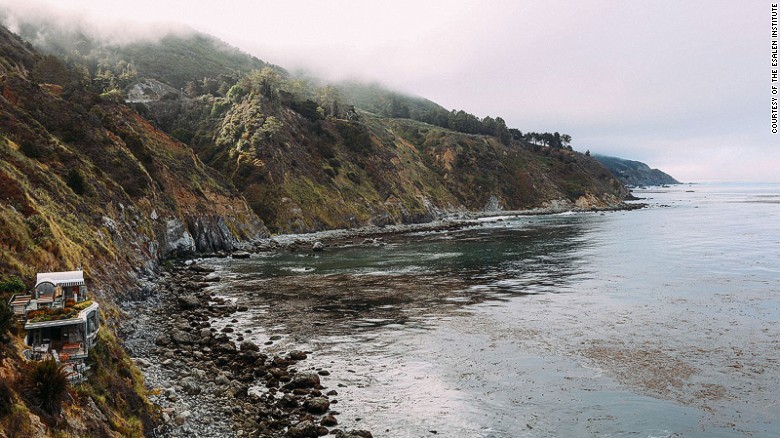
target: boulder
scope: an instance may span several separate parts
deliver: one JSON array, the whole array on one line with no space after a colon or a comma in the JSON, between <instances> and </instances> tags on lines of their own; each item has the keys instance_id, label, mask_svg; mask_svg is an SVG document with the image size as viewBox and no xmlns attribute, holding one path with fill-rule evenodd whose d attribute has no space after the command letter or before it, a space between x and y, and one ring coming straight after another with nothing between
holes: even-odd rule
<instances>
[{"instance_id":1,"label":"boulder","mask_svg":"<svg viewBox=\"0 0 780 438\"><path fill-rule=\"evenodd\" d=\"M186 410L176 415L175 419L175 423L180 426L184 424L191 416L192 415L190 411Z\"/></svg>"},{"instance_id":2,"label":"boulder","mask_svg":"<svg viewBox=\"0 0 780 438\"><path fill-rule=\"evenodd\" d=\"M316 241L312 246L312 250L316 252L322 251L325 249L325 245L321 242L320 241Z\"/></svg>"},{"instance_id":3,"label":"boulder","mask_svg":"<svg viewBox=\"0 0 780 438\"><path fill-rule=\"evenodd\" d=\"M166 346L170 345L171 341L171 338L169 334L164 333L159 335L155 338L155 345L160 346Z\"/></svg>"},{"instance_id":4,"label":"boulder","mask_svg":"<svg viewBox=\"0 0 780 438\"><path fill-rule=\"evenodd\" d=\"M289 359L297 361L307 359L307 356L305 352L298 350L292 350L288 355Z\"/></svg>"},{"instance_id":5,"label":"boulder","mask_svg":"<svg viewBox=\"0 0 780 438\"><path fill-rule=\"evenodd\" d=\"M319 435L318 427L311 421L307 420L306 421L302 421L288 429L286 436L290 438L317 438Z\"/></svg>"},{"instance_id":6,"label":"boulder","mask_svg":"<svg viewBox=\"0 0 780 438\"><path fill-rule=\"evenodd\" d=\"M314 414L324 414L328 412L330 405L330 403L328 399L324 397L315 397L305 401L304 406L307 412Z\"/></svg>"},{"instance_id":7,"label":"boulder","mask_svg":"<svg viewBox=\"0 0 780 438\"><path fill-rule=\"evenodd\" d=\"M248 252L242 251L232 252L232 257L235 259L249 259L252 255Z\"/></svg>"},{"instance_id":8,"label":"boulder","mask_svg":"<svg viewBox=\"0 0 780 438\"><path fill-rule=\"evenodd\" d=\"M281 408L291 409L299 406L298 400L292 395L287 394L277 401L276 405Z\"/></svg>"},{"instance_id":9,"label":"boulder","mask_svg":"<svg viewBox=\"0 0 780 438\"><path fill-rule=\"evenodd\" d=\"M249 352L247 351L258 352L259 348L254 342L246 340L240 343L240 350L243 352Z\"/></svg>"},{"instance_id":10,"label":"boulder","mask_svg":"<svg viewBox=\"0 0 780 438\"><path fill-rule=\"evenodd\" d=\"M329 427L333 427L337 425L338 423L337 419L333 416L332 415L328 415L324 417L323 417L320 423L323 426Z\"/></svg>"},{"instance_id":11,"label":"boulder","mask_svg":"<svg viewBox=\"0 0 780 438\"><path fill-rule=\"evenodd\" d=\"M192 344L192 338L190 334L181 330L175 329L171 331L170 337L172 341L180 345L185 345Z\"/></svg>"},{"instance_id":12,"label":"boulder","mask_svg":"<svg viewBox=\"0 0 780 438\"><path fill-rule=\"evenodd\" d=\"M204 328L200 330L200 336L201 342L207 342L211 339L212 335L210 329L208 328Z\"/></svg>"},{"instance_id":13,"label":"boulder","mask_svg":"<svg viewBox=\"0 0 780 438\"><path fill-rule=\"evenodd\" d=\"M194 309L200 306L200 303L196 296L190 295L184 295L177 297L177 303L180 308L184 310Z\"/></svg>"},{"instance_id":14,"label":"boulder","mask_svg":"<svg viewBox=\"0 0 780 438\"><path fill-rule=\"evenodd\" d=\"M192 395L198 395L201 391L201 387L199 383L192 377L184 377L179 383L185 393Z\"/></svg>"},{"instance_id":15,"label":"boulder","mask_svg":"<svg viewBox=\"0 0 780 438\"><path fill-rule=\"evenodd\" d=\"M215 378L214 383L219 386L225 386L229 385L230 381L228 377L223 373L221 373Z\"/></svg>"},{"instance_id":16,"label":"boulder","mask_svg":"<svg viewBox=\"0 0 780 438\"><path fill-rule=\"evenodd\" d=\"M314 373L306 372L302 372L294 375L289 383L285 385L286 388L291 389L304 389L313 388L320 384L320 379L318 375Z\"/></svg>"}]
</instances>

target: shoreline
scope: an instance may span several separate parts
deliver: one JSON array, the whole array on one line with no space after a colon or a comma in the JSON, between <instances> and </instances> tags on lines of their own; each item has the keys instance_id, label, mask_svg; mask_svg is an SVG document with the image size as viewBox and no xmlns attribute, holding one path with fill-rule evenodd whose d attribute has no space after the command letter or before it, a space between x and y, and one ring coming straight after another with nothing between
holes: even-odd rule
<instances>
[{"instance_id":1,"label":"shoreline","mask_svg":"<svg viewBox=\"0 0 780 438\"><path fill-rule=\"evenodd\" d=\"M208 321L214 318L228 318L247 309L222 299L208 289L221 281L212 269L199 264L201 260L220 256L210 255L201 258L175 261L152 278L148 286L153 292L140 301L129 302L123 307L134 316L120 328L124 345L143 374L147 388L151 391L150 401L161 408L161 422L153 432L154 436L178 437L195 436L226 437L269 436L312 437L330 434L344 438L372 437L371 433L363 430L343 431L337 427L339 412L329 409L337 403L338 392L327 388L328 369L314 368L308 358L317 352L295 350L275 352L243 339L243 333L236 333L233 326L218 332ZM419 232L452 231L485 223L484 219L550 215L572 212L580 213L642 209L646 204L623 204L619 206L600 209L544 208L526 210L471 212L423 223L326 230L312 233L279 235L240 245L232 257L247 258L253 253L280 251L313 250L312 246L319 242L322 247L382 243L385 238ZM275 342L272 336L265 345Z\"/></svg>"},{"instance_id":2,"label":"shoreline","mask_svg":"<svg viewBox=\"0 0 780 438\"><path fill-rule=\"evenodd\" d=\"M133 318L120 328L125 347L143 374L151 402L160 408L162 422L149 435L169 437L282 437L301 438L331 435L340 438L372 438L371 432L361 430L344 431L338 428L337 391L327 387L330 373L327 369L315 366L316 361L307 360L317 352L294 350L274 352L265 347L274 342L273 337L263 346L244 339L244 332L231 325L218 331L209 322L215 318L229 320L234 315L249 309L218 297L207 289L220 281L211 268L196 264L178 263L161 272L154 282L156 292L142 301L128 303L125 310L133 313Z\"/></svg>"},{"instance_id":3,"label":"shoreline","mask_svg":"<svg viewBox=\"0 0 780 438\"><path fill-rule=\"evenodd\" d=\"M249 242L245 242L237 247L240 252L256 253L287 249L297 250L300 245L307 244L313 244L318 241L326 243L340 244L346 242L350 239L363 239L377 238L419 232L451 231L484 223L481 219L490 218L510 218L552 215L564 213L597 213L623 211L631 211L646 208L647 203L623 203L602 208L571 208L556 205L551 207L527 209L523 210L499 210L468 212L446 215L428 222L397 224L378 226L373 225L355 228L324 230L307 233L297 233L281 234ZM203 256L204 259L218 256L209 254ZM644 198L633 198L629 200L641 200Z\"/></svg>"}]
</instances>

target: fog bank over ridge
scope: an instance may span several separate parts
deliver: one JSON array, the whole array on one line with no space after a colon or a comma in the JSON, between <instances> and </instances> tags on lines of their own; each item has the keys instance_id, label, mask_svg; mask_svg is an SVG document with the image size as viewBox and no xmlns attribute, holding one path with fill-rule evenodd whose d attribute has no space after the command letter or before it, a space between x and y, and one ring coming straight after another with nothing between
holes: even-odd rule
<instances>
[{"instance_id":1,"label":"fog bank over ridge","mask_svg":"<svg viewBox=\"0 0 780 438\"><path fill-rule=\"evenodd\" d=\"M220 2L151 1L111 2L76 0L67 3L39 0L20 2L0 0L0 9L13 11L13 16L51 17L118 42L159 38L170 32L186 32L188 28L209 33L264 60L291 70L303 69L330 80L350 78L379 82L400 91L428 98L448 108L461 108L478 116L502 116L509 126L525 131L557 131L572 135L574 148L648 162L686 181L721 180L779 180L776 169L780 164L780 137L769 134L769 7L760 4L740 5L726 1L659 2L635 4L607 1L561 2L497 1L487 4L465 1L397 2L382 4L348 2L254 2L245 0Z\"/></svg>"}]
</instances>

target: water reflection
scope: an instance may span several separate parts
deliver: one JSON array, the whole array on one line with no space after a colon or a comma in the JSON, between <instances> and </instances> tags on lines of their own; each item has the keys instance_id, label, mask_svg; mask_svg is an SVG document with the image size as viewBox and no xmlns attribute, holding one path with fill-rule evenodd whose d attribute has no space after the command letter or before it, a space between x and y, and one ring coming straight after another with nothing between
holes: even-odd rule
<instances>
[{"instance_id":1,"label":"water reflection","mask_svg":"<svg viewBox=\"0 0 780 438\"><path fill-rule=\"evenodd\" d=\"M587 238L588 228L599 222L596 215L525 218L485 224L457 231L420 233L388 237L384 245L349 245L330 249L323 253L279 253L257 259L222 261L225 278L232 278L217 290L261 311L252 312L256 323L275 323L278 329L298 337L327 336L374 330L388 326L427 327L426 317L439 317L460 312L463 307L490 301L502 301L514 296L566 291L572 282L588 276L583 258L584 249L592 244Z\"/></svg>"},{"instance_id":2,"label":"water reflection","mask_svg":"<svg viewBox=\"0 0 780 438\"><path fill-rule=\"evenodd\" d=\"M314 351L309 364L330 369L326 385L339 386L340 427L371 429L377 437L430 437L430 430L453 437L606 436L775 437L780 410L778 405L780 277L779 212L775 203L736 203L731 201L774 200L779 190L732 191L696 186L693 194L679 188L640 193L657 207L635 212L530 217L486 224L458 231L385 237L385 245L347 245L318 255L308 252L270 254L249 260L216 260L222 279L218 292L247 304L250 311L236 314L237 321L213 321L216 330L231 322L249 339L260 343L281 334L268 349L308 348Z\"/></svg>"}]
</instances>

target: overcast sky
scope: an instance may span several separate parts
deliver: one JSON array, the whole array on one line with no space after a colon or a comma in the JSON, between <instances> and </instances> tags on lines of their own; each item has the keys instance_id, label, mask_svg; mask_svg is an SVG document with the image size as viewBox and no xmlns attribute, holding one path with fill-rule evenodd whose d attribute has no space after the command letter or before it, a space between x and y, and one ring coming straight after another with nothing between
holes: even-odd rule
<instances>
[{"instance_id":1,"label":"overcast sky","mask_svg":"<svg viewBox=\"0 0 780 438\"><path fill-rule=\"evenodd\" d=\"M328 79L355 78L378 81L399 90L429 98L449 109L463 109L479 116L502 116L510 126L525 131L557 131L572 135L574 148L643 161L683 181L780 181L780 134L770 134L771 1L610 1L440 0L347 1L155 0L114 1L106 0L0 0L0 6L28 14L61 13L65 22L98 24L101 30L119 36L150 36L173 24L183 24L214 35L266 61L291 69L304 68Z\"/></svg>"}]
</instances>

